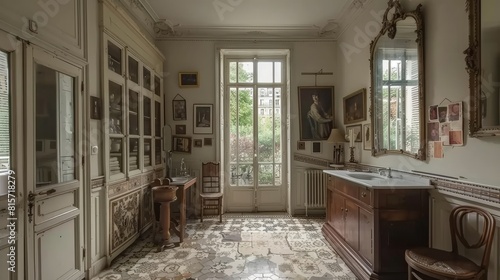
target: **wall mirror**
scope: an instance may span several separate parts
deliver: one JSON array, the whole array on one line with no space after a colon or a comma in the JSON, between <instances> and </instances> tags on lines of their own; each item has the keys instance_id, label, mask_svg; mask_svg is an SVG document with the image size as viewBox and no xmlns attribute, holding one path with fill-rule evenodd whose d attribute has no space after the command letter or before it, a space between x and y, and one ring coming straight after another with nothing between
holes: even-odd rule
<instances>
[{"instance_id":1,"label":"wall mirror","mask_svg":"<svg viewBox=\"0 0 500 280\"><path fill-rule=\"evenodd\" d=\"M490 136L500 136L500 17L498 17L498 12L500 8L500 2L497 0L467 0L466 7L469 14L469 48L464 52L466 55L466 68L469 74L470 92L470 116L469 131L470 135L475 137Z\"/></svg>"},{"instance_id":2,"label":"wall mirror","mask_svg":"<svg viewBox=\"0 0 500 280\"><path fill-rule=\"evenodd\" d=\"M420 160L425 160L426 154L425 126L424 73L424 41L423 18L420 4L414 11L405 12L399 2L395 0L390 0L384 15L381 30L371 43L370 48L371 90L371 121L374 134L372 138L372 155L377 156L385 154L400 154L410 156Z\"/></svg>"}]
</instances>

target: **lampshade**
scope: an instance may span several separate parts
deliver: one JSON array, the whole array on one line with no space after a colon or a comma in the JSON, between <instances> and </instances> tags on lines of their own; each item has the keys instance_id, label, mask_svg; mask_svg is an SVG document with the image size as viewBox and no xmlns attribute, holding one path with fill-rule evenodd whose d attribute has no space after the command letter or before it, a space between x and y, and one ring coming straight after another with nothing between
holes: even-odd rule
<instances>
[{"instance_id":1,"label":"lampshade","mask_svg":"<svg viewBox=\"0 0 500 280\"><path fill-rule=\"evenodd\" d=\"M339 143L346 142L345 138L344 137L344 133L339 129L332 129L329 137L327 140L328 143Z\"/></svg>"}]
</instances>

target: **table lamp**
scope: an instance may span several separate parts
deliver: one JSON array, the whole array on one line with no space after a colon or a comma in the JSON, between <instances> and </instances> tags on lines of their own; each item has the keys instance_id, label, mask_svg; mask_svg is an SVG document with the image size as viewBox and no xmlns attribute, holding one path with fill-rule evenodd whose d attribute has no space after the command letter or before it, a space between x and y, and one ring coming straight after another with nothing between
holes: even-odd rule
<instances>
[{"instance_id":1,"label":"table lamp","mask_svg":"<svg viewBox=\"0 0 500 280\"><path fill-rule=\"evenodd\" d=\"M329 137L327 140L328 143L338 143L338 146L334 144L333 155L333 162L334 164L343 165L343 146L345 141L345 137L343 132L339 129L332 129Z\"/></svg>"}]
</instances>

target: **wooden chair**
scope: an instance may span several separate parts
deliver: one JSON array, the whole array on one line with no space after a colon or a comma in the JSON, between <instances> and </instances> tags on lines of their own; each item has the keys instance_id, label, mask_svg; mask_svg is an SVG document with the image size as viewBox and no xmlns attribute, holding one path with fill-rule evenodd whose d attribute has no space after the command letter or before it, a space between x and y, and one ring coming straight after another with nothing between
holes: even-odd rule
<instances>
[{"instance_id":1,"label":"wooden chair","mask_svg":"<svg viewBox=\"0 0 500 280\"><path fill-rule=\"evenodd\" d=\"M220 178L220 172L219 163L211 162L206 163L202 163L201 186L201 191L200 195L201 199L201 222L203 222L204 210L207 209L216 209L219 216L219 221L222 222L222 203L223 195L221 191Z\"/></svg>"},{"instance_id":2,"label":"wooden chair","mask_svg":"<svg viewBox=\"0 0 500 280\"><path fill-rule=\"evenodd\" d=\"M418 248L406 250L405 254L405 258L408 265L408 279L438 279L442 280L457 279L487 279L487 272L495 226L495 220L491 214L479 208L471 206L459 206L452 210L450 216L450 224L452 247L452 252L431 248ZM483 223L482 232L475 244L470 244L465 235L466 220L470 213L483 218ZM484 246L482 261L479 265L464 256L459 255L458 249L457 238L466 249L478 249Z\"/></svg>"}]
</instances>

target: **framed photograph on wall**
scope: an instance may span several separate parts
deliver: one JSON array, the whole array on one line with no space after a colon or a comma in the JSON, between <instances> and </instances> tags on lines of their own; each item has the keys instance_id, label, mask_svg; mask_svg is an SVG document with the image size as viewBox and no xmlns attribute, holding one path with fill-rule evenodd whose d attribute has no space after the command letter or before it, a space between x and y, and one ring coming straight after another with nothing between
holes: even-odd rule
<instances>
[{"instance_id":1,"label":"framed photograph on wall","mask_svg":"<svg viewBox=\"0 0 500 280\"><path fill-rule=\"evenodd\" d=\"M186 120L187 119L186 108L186 101L184 100L174 100L172 101L173 113L173 120L176 121Z\"/></svg>"},{"instance_id":2,"label":"framed photograph on wall","mask_svg":"<svg viewBox=\"0 0 500 280\"><path fill-rule=\"evenodd\" d=\"M213 134L213 121L212 112L213 104L193 104L193 134Z\"/></svg>"},{"instance_id":3,"label":"framed photograph on wall","mask_svg":"<svg viewBox=\"0 0 500 280\"><path fill-rule=\"evenodd\" d=\"M180 88L189 87L198 87L198 72L179 72L178 83Z\"/></svg>"},{"instance_id":4,"label":"framed photograph on wall","mask_svg":"<svg viewBox=\"0 0 500 280\"><path fill-rule=\"evenodd\" d=\"M172 136L172 151L176 152L191 153L191 137Z\"/></svg>"},{"instance_id":5,"label":"framed photograph on wall","mask_svg":"<svg viewBox=\"0 0 500 280\"><path fill-rule=\"evenodd\" d=\"M345 131L346 135L349 135L349 131L352 130L353 130L354 135L357 135L356 139L355 137L355 142L362 142L362 128L361 124L359 124L357 125L346 126L345 128Z\"/></svg>"},{"instance_id":6,"label":"framed photograph on wall","mask_svg":"<svg viewBox=\"0 0 500 280\"><path fill-rule=\"evenodd\" d=\"M202 144L202 139L194 139L193 142L193 146L196 147L200 147L204 146Z\"/></svg>"},{"instance_id":7,"label":"framed photograph on wall","mask_svg":"<svg viewBox=\"0 0 500 280\"><path fill-rule=\"evenodd\" d=\"M102 106L101 99L97 97L93 96L90 96L91 110L90 114L90 118L93 119L100 120L101 118Z\"/></svg>"},{"instance_id":8,"label":"framed photograph on wall","mask_svg":"<svg viewBox=\"0 0 500 280\"><path fill-rule=\"evenodd\" d=\"M334 121L334 86L328 86L318 87L316 86L310 86L306 87L298 87L298 95L299 117L300 139L301 141L312 140L325 140L329 137Z\"/></svg>"},{"instance_id":9,"label":"framed photograph on wall","mask_svg":"<svg viewBox=\"0 0 500 280\"><path fill-rule=\"evenodd\" d=\"M315 153L321 153L321 142L312 142L312 152Z\"/></svg>"},{"instance_id":10,"label":"framed photograph on wall","mask_svg":"<svg viewBox=\"0 0 500 280\"><path fill-rule=\"evenodd\" d=\"M204 145L207 146L212 146L212 138L204 138Z\"/></svg>"},{"instance_id":11,"label":"framed photograph on wall","mask_svg":"<svg viewBox=\"0 0 500 280\"><path fill-rule=\"evenodd\" d=\"M186 125L175 125L175 133L179 135L182 135L186 134Z\"/></svg>"},{"instance_id":12,"label":"framed photograph on wall","mask_svg":"<svg viewBox=\"0 0 500 280\"><path fill-rule=\"evenodd\" d=\"M343 98L344 120L344 124L349 124L359 122L366 120L366 90L367 89L363 88Z\"/></svg>"}]
</instances>

